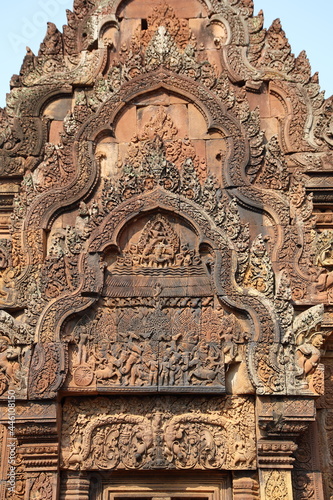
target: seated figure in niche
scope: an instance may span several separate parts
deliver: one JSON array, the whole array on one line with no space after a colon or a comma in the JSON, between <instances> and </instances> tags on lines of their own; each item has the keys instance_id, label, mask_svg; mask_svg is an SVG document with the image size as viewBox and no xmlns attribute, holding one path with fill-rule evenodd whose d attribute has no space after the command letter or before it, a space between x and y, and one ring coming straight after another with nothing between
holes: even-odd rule
<instances>
[{"instance_id":1,"label":"seated figure in niche","mask_svg":"<svg viewBox=\"0 0 333 500\"><path fill-rule=\"evenodd\" d=\"M175 254L175 250L172 244L171 244L161 221L157 221L155 225L149 230L147 237L147 245L144 249L142 253L142 260L144 264L155 267L163 267L168 264L172 263Z\"/></svg>"}]
</instances>

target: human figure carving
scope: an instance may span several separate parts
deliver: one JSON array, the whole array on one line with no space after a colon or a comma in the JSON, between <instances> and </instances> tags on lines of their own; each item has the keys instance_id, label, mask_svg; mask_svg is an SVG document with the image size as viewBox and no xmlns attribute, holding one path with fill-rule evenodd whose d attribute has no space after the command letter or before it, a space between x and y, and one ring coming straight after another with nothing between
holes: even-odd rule
<instances>
[{"instance_id":1,"label":"human figure carving","mask_svg":"<svg viewBox=\"0 0 333 500\"><path fill-rule=\"evenodd\" d=\"M71 441L71 451L67 459L69 463L74 463L83 461L82 460L83 436L84 425L86 424L86 416L80 413L78 416L73 428L71 435L72 440Z\"/></svg>"},{"instance_id":2,"label":"human figure carving","mask_svg":"<svg viewBox=\"0 0 333 500\"><path fill-rule=\"evenodd\" d=\"M87 345L88 341L90 338L89 332L88 332L86 327L85 326L81 326L79 333L78 351L77 355L78 359L78 365L87 363L88 354L87 351Z\"/></svg>"},{"instance_id":3,"label":"human figure carving","mask_svg":"<svg viewBox=\"0 0 333 500\"><path fill-rule=\"evenodd\" d=\"M9 339L6 337L0 337L0 373L2 373L2 376L0 380L0 395L11 385L19 384L19 372L20 366L19 359L21 351L20 347L15 347L11 345Z\"/></svg>"},{"instance_id":4,"label":"human figure carving","mask_svg":"<svg viewBox=\"0 0 333 500\"><path fill-rule=\"evenodd\" d=\"M169 371L169 385L172 386L177 382L181 376L182 372L181 365L180 367L181 354L175 351L171 353L169 365L170 370Z\"/></svg>"},{"instance_id":5,"label":"human figure carving","mask_svg":"<svg viewBox=\"0 0 333 500\"><path fill-rule=\"evenodd\" d=\"M153 228L150 229L147 237L148 243L142 254L142 261L151 267L164 267L173 261L175 253L175 249L173 247L169 242L164 228L162 222L158 221Z\"/></svg>"},{"instance_id":6,"label":"human figure carving","mask_svg":"<svg viewBox=\"0 0 333 500\"><path fill-rule=\"evenodd\" d=\"M153 386L158 384L158 369L159 367L157 359L152 356L146 361L146 365L149 370L149 385Z\"/></svg>"},{"instance_id":7,"label":"human figure carving","mask_svg":"<svg viewBox=\"0 0 333 500\"><path fill-rule=\"evenodd\" d=\"M229 364L233 362L237 354L237 347L234 341L234 329L232 325L223 325L227 327L225 329L221 330L220 335L224 342L223 343L223 347L224 359L226 364Z\"/></svg>"},{"instance_id":8,"label":"human figure carving","mask_svg":"<svg viewBox=\"0 0 333 500\"><path fill-rule=\"evenodd\" d=\"M169 379L170 365L169 358L168 356L164 356L160 366L160 384L163 386L168 386L169 384Z\"/></svg>"},{"instance_id":9,"label":"human figure carving","mask_svg":"<svg viewBox=\"0 0 333 500\"><path fill-rule=\"evenodd\" d=\"M312 374L316 369L318 365L321 355L320 349L324 341L322 334L317 334L312 338L311 343L305 342L298 347L296 351L296 355L298 364L302 371L300 375L306 376Z\"/></svg>"},{"instance_id":10,"label":"human figure carving","mask_svg":"<svg viewBox=\"0 0 333 500\"><path fill-rule=\"evenodd\" d=\"M142 385L143 381L142 380L142 375L140 367L140 364L142 360L142 350L140 346L131 343L127 352L127 356L123 365L120 370L123 375L125 375L124 384L127 385Z\"/></svg>"}]
</instances>

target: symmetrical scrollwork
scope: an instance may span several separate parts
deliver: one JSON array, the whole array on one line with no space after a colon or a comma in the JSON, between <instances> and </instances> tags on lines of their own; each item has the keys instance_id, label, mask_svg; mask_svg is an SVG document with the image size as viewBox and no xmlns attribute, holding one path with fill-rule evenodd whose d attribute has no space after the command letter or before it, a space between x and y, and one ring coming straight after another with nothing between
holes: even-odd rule
<instances>
[{"instance_id":1,"label":"symmetrical scrollwork","mask_svg":"<svg viewBox=\"0 0 333 500\"><path fill-rule=\"evenodd\" d=\"M250 398L202 399L183 398L183 402L176 398L162 397L157 400L153 398L129 399L99 399L99 412L95 411L93 400L88 400L84 403L74 399L67 400L64 410L64 447L62 459L68 468L93 469L97 470L110 469L216 469L220 468L251 469L255 466L253 403ZM247 435L247 447L243 442ZM236 440L230 434L235 432ZM246 414L246 421L241 416Z\"/></svg>"}]
</instances>

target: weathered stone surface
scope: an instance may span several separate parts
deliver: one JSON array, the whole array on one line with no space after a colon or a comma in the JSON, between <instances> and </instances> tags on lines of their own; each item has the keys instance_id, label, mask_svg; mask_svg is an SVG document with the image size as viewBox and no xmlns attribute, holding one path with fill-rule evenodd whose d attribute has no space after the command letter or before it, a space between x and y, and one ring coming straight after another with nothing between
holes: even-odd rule
<instances>
[{"instance_id":1,"label":"weathered stone surface","mask_svg":"<svg viewBox=\"0 0 333 500\"><path fill-rule=\"evenodd\" d=\"M332 402L330 397L333 267L332 98L325 100L304 52L295 58L279 20L265 31L262 12L255 16L252 0L95 0L75 0L62 34L51 22L37 56L28 49L19 75L13 76L6 109L0 111L0 443L2 448L0 498L57 500L137 497L140 490L145 498L206 498L279 499L322 498L332 496L329 463ZM308 427L318 425L321 453L317 457L315 440L306 439ZM149 472L158 470L159 477L153 483Z\"/></svg>"},{"instance_id":2,"label":"weathered stone surface","mask_svg":"<svg viewBox=\"0 0 333 500\"><path fill-rule=\"evenodd\" d=\"M116 398L84 399L70 399L66 401L63 411L63 444L62 459L64 468L75 469L79 466L81 470L126 469L141 469L145 470L172 469L250 469L255 469L255 447L254 404L250 398L229 397L225 399L179 398L163 396L157 399L149 397L122 399ZM100 410L96 410L96 401ZM247 445L243 446L246 439Z\"/></svg>"}]
</instances>

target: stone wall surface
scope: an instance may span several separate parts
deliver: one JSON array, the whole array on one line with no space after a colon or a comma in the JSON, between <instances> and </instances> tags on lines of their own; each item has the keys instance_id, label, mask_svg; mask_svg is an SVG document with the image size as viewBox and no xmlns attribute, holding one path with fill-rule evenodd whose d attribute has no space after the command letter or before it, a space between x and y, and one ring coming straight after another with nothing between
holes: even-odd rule
<instances>
[{"instance_id":1,"label":"stone wall surface","mask_svg":"<svg viewBox=\"0 0 333 500\"><path fill-rule=\"evenodd\" d=\"M332 344L330 337L333 327L333 171L332 98L325 99L304 51L295 58L279 20L264 30L262 12L254 16L253 0L75 0L62 33L50 22L37 56L28 50L19 74L13 76L6 108L0 111L0 426L1 465L0 499L88 500L142 498L177 500L181 498L276 500L330 499L333 495L332 469Z\"/></svg>"}]
</instances>

